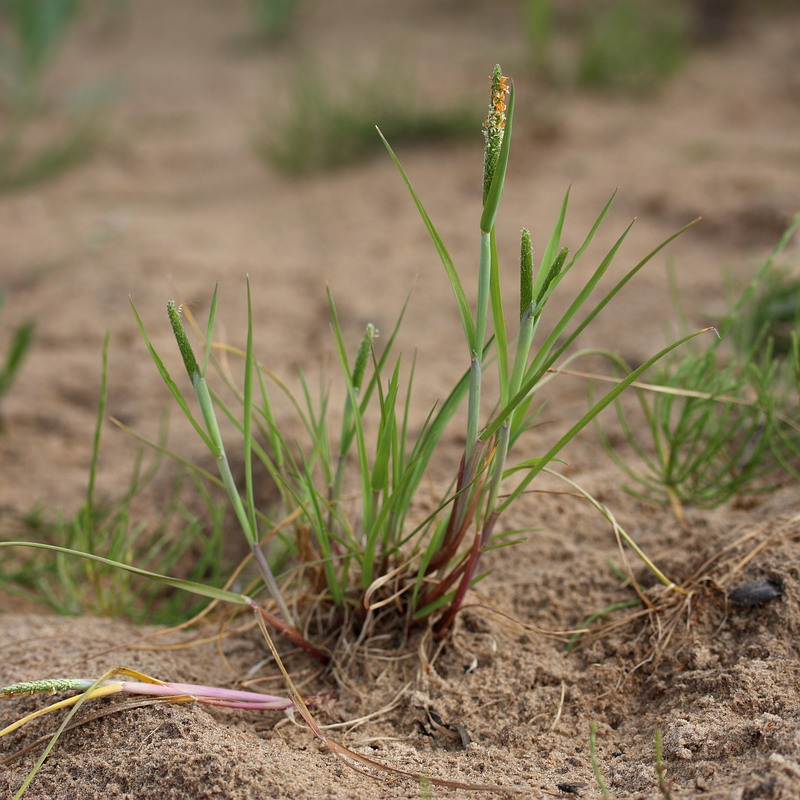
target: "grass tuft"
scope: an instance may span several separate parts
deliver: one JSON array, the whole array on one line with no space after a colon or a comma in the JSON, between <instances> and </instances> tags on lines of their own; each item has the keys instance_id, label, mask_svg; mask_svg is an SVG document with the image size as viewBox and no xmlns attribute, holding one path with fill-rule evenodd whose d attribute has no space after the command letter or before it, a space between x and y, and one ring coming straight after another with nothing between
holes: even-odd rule
<instances>
[{"instance_id":1,"label":"grass tuft","mask_svg":"<svg viewBox=\"0 0 800 800\"><path fill-rule=\"evenodd\" d=\"M400 321L384 342L370 325L354 348L345 341L332 295L329 305L343 394L341 429L337 440L329 429L330 392L324 388L317 403L301 374L302 393L296 395L257 362L248 286L248 335L246 351L239 353L242 372L237 378L217 360L211 347L216 309L215 292L204 340L205 355L201 371L175 304L168 304L168 316L202 415L198 420L138 321L154 362L174 398L216 460L233 509L259 565L280 619L292 626L293 613L272 575L271 564L287 558L296 565L286 596L301 598L307 590L303 580L323 581L325 599L341 610L340 619L368 626L376 615L408 625L433 620L437 637L446 635L471 586L485 575L479 570L484 551L509 544L498 524L503 514L574 437L654 363L695 334L686 336L629 373L537 458L514 461L515 448L535 422L537 392L566 350L612 299L674 236L639 261L607 292L593 299L598 283L610 267L628 232L622 234L560 316L550 320L548 302L586 251L610 207L610 200L574 254L560 242L569 199L565 197L534 278L532 235L526 229L521 236L519 317L511 325L505 317L494 225L501 203L513 132L514 90L498 66L492 73L485 137L483 196L476 306L471 307L455 264L393 150L380 135L411 196L451 282L465 337L465 372L450 394L428 413L420 430L411 430L413 367L406 382L402 356L392 349ZM466 446L450 487L432 515L410 526L416 492L433 455L461 403L467 406ZM216 419L220 413L240 435L245 464L244 497L232 479ZM279 489L282 504L276 509L255 509L251 460L259 461ZM304 443L286 438L274 413L273 391L286 395L307 432ZM279 518L297 519L264 553L257 544L259 520L275 525ZM489 419L481 420L482 396L491 391L497 406ZM494 348L496 371L488 372L490 349ZM633 550L655 568L627 536ZM223 386L235 402L222 399Z\"/></svg>"},{"instance_id":2,"label":"grass tuft","mask_svg":"<svg viewBox=\"0 0 800 800\"><path fill-rule=\"evenodd\" d=\"M393 150L380 135L421 217L452 286L465 338L464 375L424 418L422 427L412 428L414 365L409 370L393 347L403 314L385 339L370 325L354 347L344 339L333 297L328 298L339 371L342 428L335 438L329 421L332 399L326 387L316 400L301 373L299 394L258 363L249 283L247 289L247 343L243 352L226 347L224 363L215 353L216 290L203 333L187 311L184 316L201 340L202 358L197 358L178 305L169 302L166 315L183 360L194 400L183 394L184 379L172 378L133 307L144 342L173 399L217 463L219 479L188 463L192 479L223 487L269 596L262 606L254 600L262 586L242 596L190 579L168 577L163 562L154 569L132 566L127 499L109 522L99 518L94 501L94 479L105 398L104 377L87 501L69 535L57 545L36 545L57 551L62 565L79 553L86 580L100 600L107 568L120 567L125 574L155 577L163 585L182 588L197 595L251 605L261 618L322 662L328 656L296 627L309 593L338 610L339 630L316 633L327 640L375 624L378 618L395 630L429 621L439 639L447 634L471 587L485 576L480 566L484 552L519 541L516 532L502 530L502 516L573 439L648 369L696 334L684 336L623 377L533 459L526 444L521 459L517 454L536 420L539 391L573 343L623 287L684 228L648 253L603 294L596 291L628 234L626 229L557 315L548 302L561 289L563 279L583 257L610 208L612 196L579 246L570 250L560 241L569 204L566 194L537 266L533 262L533 234L527 229L521 233L519 315L506 317L494 223L500 209L511 150L515 101L513 87L498 65L492 72L485 132L483 207L477 226L480 240L476 305L468 304L460 273ZM427 467L462 403L467 410L466 447L435 510L422 520L415 519L415 497ZM276 392L288 399L307 433L302 441L287 437L274 413ZM257 508L253 482L255 464L275 482L281 501L271 508ZM668 587L674 587L617 524L610 512L576 487L612 525L616 533ZM236 484L227 455L220 418L244 458L244 483ZM483 398L495 403L489 418L482 418ZM153 443L158 453L168 452L162 443ZM282 583L273 573L285 569Z\"/></svg>"},{"instance_id":3,"label":"grass tuft","mask_svg":"<svg viewBox=\"0 0 800 800\"><path fill-rule=\"evenodd\" d=\"M799 214L759 271L719 325L720 335L708 341L706 347L690 346L687 352L666 359L656 372L651 384L634 386L650 438L646 444L639 439L629 413L617 402L618 417L625 439L638 458L635 463L617 454L601 430L600 434L611 456L634 483L627 490L648 502L670 506L679 522L685 526L684 507L713 508L737 496L765 493L773 488L782 468L795 475L793 463L800 452L800 430L792 360L776 354L774 337L784 328L770 327L763 314L770 297L763 288L774 284L775 262L800 223ZM625 374L630 368L615 354L603 353ZM725 355L720 346L729 340L740 347ZM787 334L785 353L791 348L791 333Z\"/></svg>"},{"instance_id":4,"label":"grass tuft","mask_svg":"<svg viewBox=\"0 0 800 800\"><path fill-rule=\"evenodd\" d=\"M42 0L36 3L25 0L4 0L0 5L0 112L6 117L0 137L0 193L20 190L63 173L88 158L96 148L100 138L99 109L108 102L111 94L109 87L85 88L71 98L62 97L54 104L45 91L45 84L60 48L80 19L82 8L78 0Z\"/></svg>"},{"instance_id":5,"label":"grass tuft","mask_svg":"<svg viewBox=\"0 0 800 800\"><path fill-rule=\"evenodd\" d=\"M526 0L524 11L528 45L528 61L534 73L558 84L575 85L611 93L643 94L654 89L680 69L686 61L690 36L690 7L683 0L654 4L646 4L633 0L588 0L561 10L553 0Z\"/></svg>"},{"instance_id":6,"label":"grass tuft","mask_svg":"<svg viewBox=\"0 0 800 800\"><path fill-rule=\"evenodd\" d=\"M475 135L475 114L462 105L436 107L429 102L430 98L418 89L402 64L387 61L373 72L339 69L334 77L313 59L304 59L293 68L289 95L270 104L255 145L257 153L267 163L288 174L301 175L359 163L380 152L380 141L375 134L376 124L395 142L426 143L464 138Z\"/></svg>"}]
</instances>

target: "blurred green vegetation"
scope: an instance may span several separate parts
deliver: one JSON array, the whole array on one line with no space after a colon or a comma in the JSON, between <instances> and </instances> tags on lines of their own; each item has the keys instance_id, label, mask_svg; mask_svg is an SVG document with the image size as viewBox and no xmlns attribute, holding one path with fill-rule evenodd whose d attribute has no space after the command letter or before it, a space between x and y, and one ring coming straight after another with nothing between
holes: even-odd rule
<instances>
[{"instance_id":1,"label":"blurred green vegetation","mask_svg":"<svg viewBox=\"0 0 800 800\"><path fill-rule=\"evenodd\" d=\"M250 17L252 28L252 38L255 44L262 45L267 45L280 42L289 36L296 19L298 10L298 0L250 0Z\"/></svg>"},{"instance_id":2,"label":"blurred green vegetation","mask_svg":"<svg viewBox=\"0 0 800 800\"><path fill-rule=\"evenodd\" d=\"M35 322L28 320L20 325L13 333L4 358L0 364L0 402L3 396L8 393L27 354L31 344L35 327ZM5 302L5 294L0 290L0 312ZM0 431L2 431L3 425L2 417L0 414Z\"/></svg>"},{"instance_id":3,"label":"blurred green vegetation","mask_svg":"<svg viewBox=\"0 0 800 800\"><path fill-rule=\"evenodd\" d=\"M60 48L82 18L83 6L78 0L0 0L0 113L3 123L0 133L0 192L18 190L60 174L87 158L96 147L99 135L98 110L108 98L109 91L95 87L89 92L85 86L80 92L54 99L48 96L45 87Z\"/></svg>"},{"instance_id":4,"label":"blurred green vegetation","mask_svg":"<svg viewBox=\"0 0 800 800\"><path fill-rule=\"evenodd\" d=\"M792 338L800 329L800 274L788 267L770 271L756 289L753 298L738 324L731 331L735 344L740 351L746 352L752 341L771 340L773 352L776 358L787 359L792 352Z\"/></svg>"},{"instance_id":5,"label":"blurred green vegetation","mask_svg":"<svg viewBox=\"0 0 800 800\"><path fill-rule=\"evenodd\" d=\"M664 0L660 2L646 2L642 0L585 0L565 6L552 0L526 0L524 10L528 44L528 60L533 72L558 84L576 85L599 90L638 94L650 91L681 68L687 58L691 34L691 16L688 0Z\"/></svg>"},{"instance_id":6,"label":"blurred green vegetation","mask_svg":"<svg viewBox=\"0 0 800 800\"><path fill-rule=\"evenodd\" d=\"M267 162L287 173L300 174L334 168L362 161L383 150L376 126L393 142L430 142L480 136L481 119L464 102L438 107L428 93L418 90L402 62L388 61L372 71L352 69L331 75L314 59L305 58L291 72L294 76L287 97L280 98L269 108L256 141L257 152Z\"/></svg>"}]
</instances>

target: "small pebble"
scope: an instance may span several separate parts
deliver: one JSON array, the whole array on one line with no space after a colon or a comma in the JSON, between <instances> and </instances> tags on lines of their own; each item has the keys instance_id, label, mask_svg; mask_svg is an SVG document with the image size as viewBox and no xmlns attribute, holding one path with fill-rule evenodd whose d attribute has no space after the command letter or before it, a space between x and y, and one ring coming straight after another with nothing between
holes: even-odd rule
<instances>
[{"instance_id":1,"label":"small pebble","mask_svg":"<svg viewBox=\"0 0 800 800\"><path fill-rule=\"evenodd\" d=\"M777 580L765 578L761 578L738 587L729 592L728 598L731 603L741 606L754 606L775 599L783 594L783 583Z\"/></svg>"},{"instance_id":2,"label":"small pebble","mask_svg":"<svg viewBox=\"0 0 800 800\"><path fill-rule=\"evenodd\" d=\"M585 788L587 784L585 783L565 783L556 784L558 789L565 794L569 794L577 796L581 796L581 789Z\"/></svg>"}]
</instances>

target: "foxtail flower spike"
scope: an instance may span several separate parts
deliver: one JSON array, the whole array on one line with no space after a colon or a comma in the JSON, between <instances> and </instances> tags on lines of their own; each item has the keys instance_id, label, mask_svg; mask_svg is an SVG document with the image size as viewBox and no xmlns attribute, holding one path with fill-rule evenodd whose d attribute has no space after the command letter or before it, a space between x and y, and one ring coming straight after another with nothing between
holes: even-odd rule
<instances>
[{"instance_id":1,"label":"foxtail flower spike","mask_svg":"<svg viewBox=\"0 0 800 800\"><path fill-rule=\"evenodd\" d=\"M527 315L531 313L533 304L533 257L531 235L529 229L522 229L521 234L520 261L520 321Z\"/></svg>"},{"instance_id":2,"label":"foxtail flower spike","mask_svg":"<svg viewBox=\"0 0 800 800\"><path fill-rule=\"evenodd\" d=\"M186 369L188 373L193 385L201 375L199 367L180 318L181 308L176 305L174 301L167 302L167 311L170 323L175 337Z\"/></svg>"},{"instance_id":3,"label":"foxtail flower spike","mask_svg":"<svg viewBox=\"0 0 800 800\"><path fill-rule=\"evenodd\" d=\"M488 114L483 124L483 131L485 139L483 186L483 202L485 203L492 183L500 153L504 135L506 122L506 102L509 92L508 77L502 75L501 67L496 65L490 77L491 81L491 96Z\"/></svg>"}]
</instances>

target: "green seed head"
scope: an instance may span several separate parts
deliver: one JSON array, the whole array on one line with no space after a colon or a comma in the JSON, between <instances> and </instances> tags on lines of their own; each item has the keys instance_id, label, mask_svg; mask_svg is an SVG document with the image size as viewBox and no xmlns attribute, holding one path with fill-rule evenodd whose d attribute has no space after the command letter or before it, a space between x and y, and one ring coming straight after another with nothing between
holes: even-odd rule
<instances>
[{"instance_id":1,"label":"green seed head","mask_svg":"<svg viewBox=\"0 0 800 800\"><path fill-rule=\"evenodd\" d=\"M57 692L70 690L74 689L85 688L92 683L82 679L44 679L17 683L4 687L0 687L0 697L7 697L21 695L44 694L53 694Z\"/></svg>"},{"instance_id":2,"label":"green seed head","mask_svg":"<svg viewBox=\"0 0 800 800\"><path fill-rule=\"evenodd\" d=\"M530 311L533 301L533 260L531 236L529 230L523 229L521 233L520 272L520 320Z\"/></svg>"},{"instance_id":3,"label":"green seed head","mask_svg":"<svg viewBox=\"0 0 800 800\"><path fill-rule=\"evenodd\" d=\"M502 75L500 66L496 65L490 77L491 81L491 95L488 114L483 124L483 130L485 141L483 187L483 199L485 203L494 175L502 144L506 122L506 100L509 90L507 83L508 78Z\"/></svg>"},{"instance_id":4,"label":"green seed head","mask_svg":"<svg viewBox=\"0 0 800 800\"><path fill-rule=\"evenodd\" d=\"M200 370L192 349L185 332L180 316L180 307L176 305L174 301L168 301L167 306L167 312L183 361L193 385L196 378L200 376Z\"/></svg>"},{"instance_id":5,"label":"green seed head","mask_svg":"<svg viewBox=\"0 0 800 800\"><path fill-rule=\"evenodd\" d=\"M561 272L564 266L569 251L568 247L564 247L555 258L548 271L547 275L536 300L537 310L537 315L541 313L541 309L547 298L548 292L553 282Z\"/></svg>"},{"instance_id":6,"label":"green seed head","mask_svg":"<svg viewBox=\"0 0 800 800\"><path fill-rule=\"evenodd\" d=\"M357 392L361 387L369 355L371 351L372 342L378 337L379 333L378 329L371 323L366 326L366 330L358 351L353 371L352 377L353 387Z\"/></svg>"}]
</instances>

